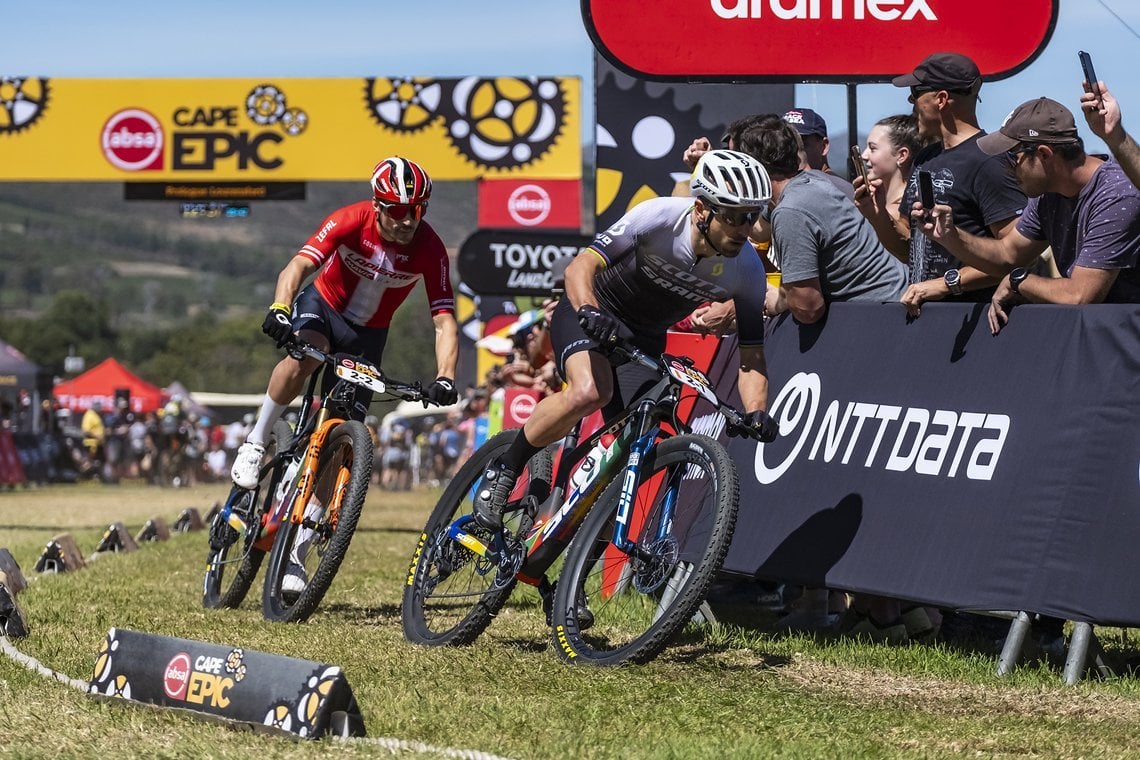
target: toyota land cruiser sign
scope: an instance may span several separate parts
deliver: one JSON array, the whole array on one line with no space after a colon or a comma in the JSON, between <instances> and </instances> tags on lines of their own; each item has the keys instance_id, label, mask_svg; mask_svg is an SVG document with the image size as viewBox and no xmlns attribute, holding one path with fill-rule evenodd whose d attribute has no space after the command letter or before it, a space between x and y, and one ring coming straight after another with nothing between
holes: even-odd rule
<instances>
[{"instance_id":1,"label":"toyota land cruiser sign","mask_svg":"<svg viewBox=\"0 0 1140 760\"><path fill-rule=\"evenodd\" d=\"M1059 0L1024 0L1002 3L989 0L655 0L650 14L642 4L621 0L582 0L583 21L598 50L618 67L642 79L700 81L884 81L910 70L934 50L950 50L970 56L988 80L1012 76L1042 52L1055 26Z\"/></svg>"}]
</instances>

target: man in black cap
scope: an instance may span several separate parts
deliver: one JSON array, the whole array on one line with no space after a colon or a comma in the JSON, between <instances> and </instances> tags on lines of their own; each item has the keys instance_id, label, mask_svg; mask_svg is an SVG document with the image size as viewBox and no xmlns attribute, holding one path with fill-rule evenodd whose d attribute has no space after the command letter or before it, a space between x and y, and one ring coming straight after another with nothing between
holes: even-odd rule
<instances>
[{"instance_id":1,"label":"man in black cap","mask_svg":"<svg viewBox=\"0 0 1140 760\"><path fill-rule=\"evenodd\" d=\"M952 207L958 226L974 235L998 239L1011 232L1027 201L1009 172L1004 157L989 156L981 151L976 142L985 134L978 125L976 110L982 80L976 64L966 56L948 51L930 54L911 73L893 79L895 86L909 88L920 135L936 141L918 154L900 206L900 222L897 227L883 208L876 213L864 190L857 195L856 202L872 222L888 250L908 260L911 284L901 299L912 315L918 316L923 302L951 297L966 300L990 299L988 293L973 292L993 287L998 279L965 265L948 250L922 233L909 214L918 199L918 170L931 172L936 202Z\"/></svg>"},{"instance_id":2,"label":"man in black cap","mask_svg":"<svg viewBox=\"0 0 1140 760\"><path fill-rule=\"evenodd\" d=\"M1114 159L1086 154L1071 112L1059 102L1043 97L1022 103L1009 116L998 132L979 139L977 147L988 155L1009 156L1017 182L1031 200L1013 232L998 240L978 237L958 229L951 207L937 204L923 230L962 260L992 274L1003 274L1016 266L1001 282L993 297L988 321L995 335L1007 322L1010 308L1016 303L1140 303L1140 193ZM1062 278L1039 277L1028 272L1026 268L1050 245Z\"/></svg>"}]
</instances>

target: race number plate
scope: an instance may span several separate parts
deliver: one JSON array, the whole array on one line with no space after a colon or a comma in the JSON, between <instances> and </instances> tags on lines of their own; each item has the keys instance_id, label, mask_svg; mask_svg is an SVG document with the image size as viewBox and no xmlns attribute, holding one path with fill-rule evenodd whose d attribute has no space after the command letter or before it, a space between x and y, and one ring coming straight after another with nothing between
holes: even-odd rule
<instances>
[{"instance_id":1,"label":"race number plate","mask_svg":"<svg viewBox=\"0 0 1140 760\"><path fill-rule=\"evenodd\" d=\"M365 387L377 393L385 393L385 384L379 376L379 370L363 362L340 362L335 367L336 376L353 383Z\"/></svg>"},{"instance_id":2,"label":"race number plate","mask_svg":"<svg viewBox=\"0 0 1140 760\"><path fill-rule=\"evenodd\" d=\"M676 358L668 357L666 364L669 374L680 383L694 389L701 397L715 406L719 408L720 402L711 386L711 382L702 371Z\"/></svg>"}]
</instances>

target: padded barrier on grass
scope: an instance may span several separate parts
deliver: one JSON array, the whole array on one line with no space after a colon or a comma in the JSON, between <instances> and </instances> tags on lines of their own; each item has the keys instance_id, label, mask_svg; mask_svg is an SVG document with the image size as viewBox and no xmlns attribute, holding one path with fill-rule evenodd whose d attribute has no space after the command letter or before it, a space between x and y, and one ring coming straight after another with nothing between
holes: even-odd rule
<instances>
[{"instance_id":1,"label":"padded barrier on grass","mask_svg":"<svg viewBox=\"0 0 1140 760\"><path fill-rule=\"evenodd\" d=\"M823 325L801 326L786 314L773 321L765 349L770 376L769 409L780 422L781 438L767 446L724 437L741 477L741 510L725 570L806 584L884 595L966 610L1027 610L1069 620L1130 627L1140 626L1140 589L1129 572L1140 538L1140 306L1016 306L1006 327L993 337L986 321L987 304L930 304L911 322L901 305L833 304ZM723 396L735 387L735 339L725 339L707 367ZM709 427L710 410L702 404L694 413L697 429Z\"/></svg>"}]
</instances>

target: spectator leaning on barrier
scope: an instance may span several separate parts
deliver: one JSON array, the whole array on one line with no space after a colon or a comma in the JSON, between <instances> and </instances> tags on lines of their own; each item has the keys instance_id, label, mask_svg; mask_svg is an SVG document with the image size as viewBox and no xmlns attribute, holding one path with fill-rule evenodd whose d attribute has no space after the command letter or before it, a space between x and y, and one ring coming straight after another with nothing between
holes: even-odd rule
<instances>
[{"instance_id":1,"label":"spectator leaning on barrier","mask_svg":"<svg viewBox=\"0 0 1140 760\"><path fill-rule=\"evenodd\" d=\"M798 158L799 140L791 125L773 120L765 126L749 130L741 136L741 150L757 158L765 166L772 180L771 220L772 234L771 255L782 271L782 286L771 290L765 310L772 315L790 309L799 323L814 323L823 318L828 303L835 301L861 301L878 303L898 300L906 286L906 267L883 248L870 224L821 171L802 169Z\"/></svg>"},{"instance_id":2,"label":"spectator leaning on barrier","mask_svg":"<svg viewBox=\"0 0 1140 760\"><path fill-rule=\"evenodd\" d=\"M991 155L1009 154L1018 183L1031 200L1013 232L998 240L980 238L958 229L951 207L937 204L924 230L951 252L983 270L998 273L1017 267L1004 278L992 298L989 322L995 334L1006 324L1010 307L1022 302L1081 304L1108 302L1140 303L1140 193L1114 159L1086 154L1071 112L1059 102L1043 97L1022 103L1009 116L999 131L981 139L978 148ZM1063 278L1047 278L1030 274L1026 268L1046 247L1050 245Z\"/></svg>"},{"instance_id":3,"label":"spectator leaning on barrier","mask_svg":"<svg viewBox=\"0 0 1140 760\"><path fill-rule=\"evenodd\" d=\"M1025 205L1025 196L1016 185L1003 158L987 156L976 145L983 132L977 123L976 110L982 79L974 61L958 53L942 52L929 55L909 74L893 79L895 86L909 88L920 136L936 140L917 156L900 208L901 225L897 227L881 212L875 217L868 203L860 203L860 209L871 218L880 238L891 252L907 256L911 285L901 300L915 317L925 301L952 298L963 300L988 299L988 293L973 293L994 286L998 279L964 265L948 251L914 228L909 214L918 197L918 171L925 170L931 172L936 200L952 207L962 226L972 234L998 238L1009 233Z\"/></svg>"}]
</instances>

